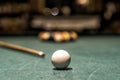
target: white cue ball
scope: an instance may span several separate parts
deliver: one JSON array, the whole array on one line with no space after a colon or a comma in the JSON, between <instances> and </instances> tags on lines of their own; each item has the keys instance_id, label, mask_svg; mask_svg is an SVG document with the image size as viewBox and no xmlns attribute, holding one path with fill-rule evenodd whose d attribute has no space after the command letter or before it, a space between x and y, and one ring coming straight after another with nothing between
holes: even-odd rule
<instances>
[{"instance_id":1,"label":"white cue ball","mask_svg":"<svg viewBox=\"0 0 120 80\"><path fill-rule=\"evenodd\" d=\"M66 69L70 63L71 59L70 55L67 51L63 50L58 50L54 52L51 58L52 63L56 69Z\"/></svg>"}]
</instances>

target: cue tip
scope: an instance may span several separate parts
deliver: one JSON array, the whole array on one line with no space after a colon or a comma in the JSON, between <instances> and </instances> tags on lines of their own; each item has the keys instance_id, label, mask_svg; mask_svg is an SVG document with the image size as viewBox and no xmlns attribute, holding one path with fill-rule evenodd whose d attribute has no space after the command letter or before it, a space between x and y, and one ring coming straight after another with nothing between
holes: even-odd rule
<instances>
[{"instance_id":1,"label":"cue tip","mask_svg":"<svg viewBox=\"0 0 120 80\"><path fill-rule=\"evenodd\" d=\"M40 51L38 54L39 55L43 57L45 57L45 53Z\"/></svg>"}]
</instances>

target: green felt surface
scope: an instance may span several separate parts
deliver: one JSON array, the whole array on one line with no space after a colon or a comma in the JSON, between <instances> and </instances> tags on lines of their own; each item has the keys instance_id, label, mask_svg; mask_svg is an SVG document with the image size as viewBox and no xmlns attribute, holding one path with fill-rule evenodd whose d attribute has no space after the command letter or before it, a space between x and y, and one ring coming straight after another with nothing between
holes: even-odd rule
<instances>
[{"instance_id":1,"label":"green felt surface","mask_svg":"<svg viewBox=\"0 0 120 80\"><path fill-rule=\"evenodd\" d=\"M31 48L44 51L46 53L46 57L44 58L38 57L40 56L31 55L27 53L19 51L8 49L1 47L0 48L0 80L120 80L120 37L118 36L104 36L80 37L76 42L60 43L62 44L51 42L45 42L39 41L39 39L35 36L21 36L17 37L13 36L15 37L0 37L0 40L6 41L12 43ZM56 70L52 69L54 68L52 64L51 63L51 56L54 51L59 49L64 49L68 51L70 53L71 57L71 62L69 66L70 69L68 70Z\"/></svg>"}]
</instances>

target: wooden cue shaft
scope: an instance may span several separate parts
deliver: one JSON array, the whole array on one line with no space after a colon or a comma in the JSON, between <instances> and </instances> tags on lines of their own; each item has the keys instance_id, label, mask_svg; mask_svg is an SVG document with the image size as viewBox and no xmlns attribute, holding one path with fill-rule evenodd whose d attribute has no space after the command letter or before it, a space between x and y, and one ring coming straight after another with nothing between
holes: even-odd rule
<instances>
[{"instance_id":1,"label":"wooden cue shaft","mask_svg":"<svg viewBox=\"0 0 120 80\"><path fill-rule=\"evenodd\" d=\"M0 46L3 46L4 47L13 49L22 51L27 52L38 55L43 56L45 56L45 53L41 51L39 51L32 49L24 47L17 45L5 42L1 41L0 42Z\"/></svg>"}]
</instances>

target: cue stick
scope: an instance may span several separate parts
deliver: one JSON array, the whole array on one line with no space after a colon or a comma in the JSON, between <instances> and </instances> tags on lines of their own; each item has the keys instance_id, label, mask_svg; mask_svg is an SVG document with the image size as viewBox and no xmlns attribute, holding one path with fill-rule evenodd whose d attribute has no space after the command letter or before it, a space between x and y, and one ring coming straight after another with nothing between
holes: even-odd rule
<instances>
[{"instance_id":1,"label":"cue stick","mask_svg":"<svg viewBox=\"0 0 120 80\"><path fill-rule=\"evenodd\" d=\"M21 46L9 43L2 41L0 41L0 46L13 49L26 52L38 55L44 57L45 55L45 53L41 51L39 51L32 49Z\"/></svg>"}]
</instances>

